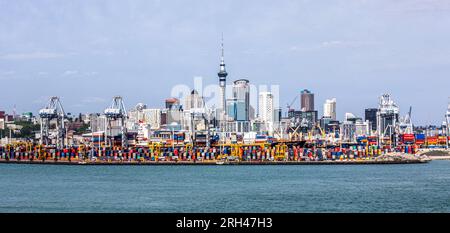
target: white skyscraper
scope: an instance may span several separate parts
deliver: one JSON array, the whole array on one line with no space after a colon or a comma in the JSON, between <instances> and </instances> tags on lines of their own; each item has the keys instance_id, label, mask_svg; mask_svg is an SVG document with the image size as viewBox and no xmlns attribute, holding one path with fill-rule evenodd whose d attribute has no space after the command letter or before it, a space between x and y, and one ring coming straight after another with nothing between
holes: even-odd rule
<instances>
[{"instance_id":1,"label":"white skyscraper","mask_svg":"<svg viewBox=\"0 0 450 233\"><path fill-rule=\"evenodd\" d=\"M271 92L260 92L259 95L259 117L263 122L268 123L273 123L274 117L274 115L273 96Z\"/></svg>"},{"instance_id":2,"label":"white skyscraper","mask_svg":"<svg viewBox=\"0 0 450 233\"><path fill-rule=\"evenodd\" d=\"M336 98L332 98L334 99L327 99L324 104L323 111L323 116L326 117L333 119L331 120L336 120Z\"/></svg>"}]
</instances>

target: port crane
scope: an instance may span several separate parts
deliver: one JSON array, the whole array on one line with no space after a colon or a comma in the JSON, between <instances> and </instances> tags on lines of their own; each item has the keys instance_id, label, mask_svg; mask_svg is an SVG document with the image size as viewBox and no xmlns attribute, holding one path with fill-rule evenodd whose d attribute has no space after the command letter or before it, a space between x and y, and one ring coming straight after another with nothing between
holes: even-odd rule
<instances>
[{"instance_id":1,"label":"port crane","mask_svg":"<svg viewBox=\"0 0 450 233\"><path fill-rule=\"evenodd\" d=\"M300 133L298 132L301 126L300 122L299 122L294 118L296 117L291 117L290 121L286 129L288 134L289 139L292 140L293 140L294 137L296 141L302 138L301 131ZM291 108L294 103L298 98L298 95L295 95L294 99L290 102L292 103L287 103L286 106L287 108L286 117L289 117L289 112L294 109Z\"/></svg>"},{"instance_id":2,"label":"port crane","mask_svg":"<svg viewBox=\"0 0 450 233\"><path fill-rule=\"evenodd\" d=\"M400 119L399 126L399 133L402 134L412 134L413 132L413 128L411 118L412 107L411 105L408 114Z\"/></svg>"},{"instance_id":3,"label":"port crane","mask_svg":"<svg viewBox=\"0 0 450 233\"><path fill-rule=\"evenodd\" d=\"M289 105L289 103L285 104L287 105L287 111L286 116L290 115L289 114L290 109L291 111L291 107L298 98L298 95L296 95L294 99L293 99Z\"/></svg>"},{"instance_id":4,"label":"port crane","mask_svg":"<svg viewBox=\"0 0 450 233\"><path fill-rule=\"evenodd\" d=\"M399 108L396 104L391 98L390 94L383 94L379 99L379 105L377 113L377 126L378 140L379 140L378 144L381 145L381 142L385 143L385 139L392 143L392 139L395 139L396 129L398 125ZM395 141L394 144L395 146Z\"/></svg>"},{"instance_id":5,"label":"port crane","mask_svg":"<svg viewBox=\"0 0 450 233\"><path fill-rule=\"evenodd\" d=\"M56 147L61 150L64 146L64 142L66 131L64 121L66 117L63 107L58 96L54 96L50 98L48 104L44 108L39 111L41 129L40 134L40 144L48 145L51 144L50 129L50 124L52 120L56 121L56 129L55 127L56 135Z\"/></svg>"},{"instance_id":6,"label":"port crane","mask_svg":"<svg viewBox=\"0 0 450 233\"><path fill-rule=\"evenodd\" d=\"M123 100L121 96L114 96L112 101L109 107L104 110L104 114L106 119L105 132L105 143L106 145L110 145L110 143L108 143L108 135L112 135L112 122L118 122L119 124L120 129L121 133L121 142L122 148L126 147L127 145L127 131L125 126L125 122L127 118L127 113Z\"/></svg>"}]
</instances>

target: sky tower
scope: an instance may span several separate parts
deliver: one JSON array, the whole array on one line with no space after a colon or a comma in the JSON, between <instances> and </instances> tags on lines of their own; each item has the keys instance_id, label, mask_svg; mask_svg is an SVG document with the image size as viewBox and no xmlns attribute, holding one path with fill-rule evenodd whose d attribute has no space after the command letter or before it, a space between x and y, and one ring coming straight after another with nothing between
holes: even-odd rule
<instances>
[{"instance_id":1,"label":"sky tower","mask_svg":"<svg viewBox=\"0 0 450 233\"><path fill-rule=\"evenodd\" d=\"M224 55L223 36L222 34L221 52L221 56L220 69L218 73L220 89L220 102L219 107L223 110L221 111L226 112L226 78L228 74L227 73L225 68Z\"/></svg>"}]
</instances>

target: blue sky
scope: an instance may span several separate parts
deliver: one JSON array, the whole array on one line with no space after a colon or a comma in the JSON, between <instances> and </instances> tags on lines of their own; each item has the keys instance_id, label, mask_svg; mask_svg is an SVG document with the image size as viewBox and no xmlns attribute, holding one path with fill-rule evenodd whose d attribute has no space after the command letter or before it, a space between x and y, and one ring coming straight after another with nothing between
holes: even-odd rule
<instances>
[{"instance_id":1,"label":"blue sky","mask_svg":"<svg viewBox=\"0 0 450 233\"><path fill-rule=\"evenodd\" d=\"M280 84L280 103L284 108L304 87L316 93L316 107L321 115L323 102L328 98L337 97L338 118L342 119L346 111L363 117L365 107L376 107L378 98L384 92L390 93L399 105L403 114L413 105L413 123L418 124L438 124L442 122L450 92L450 1L426 0L408 0L276 1L111 1L86 1L0 0L0 77L1 89L0 108L10 112L16 104L17 112L30 111L35 112L45 104L49 96L59 95L67 112L100 112L108 105L113 95L122 95L128 108L141 101L151 107L162 107L164 99L170 95L171 88L178 84L192 84L195 76L202 76L207 84L217 83L221 33L225 38L225 54L229 81L245 77L255 84ZM299 108L299 99L294 106Z\"/></svg>"}]
</instances>

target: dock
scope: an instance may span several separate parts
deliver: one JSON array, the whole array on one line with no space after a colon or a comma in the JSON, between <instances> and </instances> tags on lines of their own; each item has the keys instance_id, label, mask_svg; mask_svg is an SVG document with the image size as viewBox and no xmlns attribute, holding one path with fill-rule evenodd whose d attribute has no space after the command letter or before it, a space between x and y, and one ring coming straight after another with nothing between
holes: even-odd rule
<instances>
[{"instance_id":1,"label":"dock","mask_svg":"<svg viewBox=\"0 0 450 233\"><path fill-rule=\"evenodd\" d=\"M73 161L35 160L32 161L28 160L0 160L0 163L7 164L30 164L53 165L64 165L87 166L114 166L118 165L133 166L141 166L180 165L203 165L213 166L236 165L364 165L397 164L420 164L429 162L429 160L354 160L342 161L338 160L310 161L233 161L225 162L222 164L217 164L216 161L211 160L205 161L133 161L91 161L87 162Z\"/></svg>"}]
</instances>

